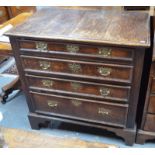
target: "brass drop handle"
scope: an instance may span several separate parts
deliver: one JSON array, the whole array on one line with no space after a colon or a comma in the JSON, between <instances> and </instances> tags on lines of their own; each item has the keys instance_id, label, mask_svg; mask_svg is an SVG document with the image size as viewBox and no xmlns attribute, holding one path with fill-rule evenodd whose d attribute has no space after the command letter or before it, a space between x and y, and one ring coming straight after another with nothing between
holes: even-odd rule
<instances>
[{"instance_id":1,"label":"brass drop handle","mask_svg":"<svg viewBox=\"0 0 155 155\"><path fill-rule=\"evenodd\" d=\"M112 69L110 68L104 67L100 67L99 66L98 71L102 76L109 76L111 73Z\"/></svg>"},{"instance_id":2,"label":"brass drop handle","mask_svg":"<svg viewBox=\"0 0 155 155\"><path fill-rule=\"evenodd\" d=\"M53 85L53 81L51 80L42 80L42 82L43 86L48 87L52 87Z\"/></svg>"},{"instance_id":3,"label":"brass drop handle","mask_svg":"<svg viewBox=\"0 0 155 155\"><path fill-rule=\"evenodd\" d=\"M104 97L108 96L110 93L110 89L106 88L100 88L100 94Z\"/></svg>"},{"instance_id":4,"label":"brass drop handle","mask_svg":"<svg viewBox=\"0 0 155 155\"><path fill-rule=\"evenodd\" d=\"M75 106L77 107L81 105L83 103L81 101L77 100L71 100L71 103Z\"/></svg>"},{"instance_id":5,"label":"brass drop handle","mask_svg":"<svg viewBox=\"0 0 155 155\"><path fill-rule=\"evenodd\" d=\"M77 45L72 45L74 44L70 45L72 44L66 46L66 50L71 53L77 53L79 50L79 46Z\"/></svg>"},{"instance_id":6,"label":"brass drop handle","mask_svg":"<svg viewBox=\"0 0 155 155\"><path fill-rule=\"evenodd\" d=\"M103 48L105 47L101 48L98 48L98 51L99 55L103 56L104 57L110 57L111 55L111 53L112 49L108 48Z\"/></svg>"},{"instance_id":7,"label":"brass drop handle","mask_svg":"<svg viewBox=\"0 0 155 155\"><path fill-rule=\"evenodd\" d=\"M47 51L48 47L47 43L43 42L36 42L36 49L40 51L44 51L42 52Z\"/></svg>"},{"instance_id":8,"label":"brass drop handle","mask_svg":"<svg viewBox=\"0 0 155 155\"><path fill-rule=\"evenodd\" d=\"M104 108L99 108L98 110L98 114L105 115L109 115L109 111L108 111Z\"/></svg>"},{"instance_id":9,"label":"brass drop handle","mask_svg":"<svg viewBox=\"0 0 155 155\"><path fill-rule=\"evenodd\" d=\"M50 62L44 61L39 61L39 66L40 64L41 69L46 70L50 68L51 66Z\"/></svg>"},{"instance_id":10,"label":"brass drop handle","mask_svg":"<svg viewBox=\"0 0 155 155\"><path fill-rule=\"evenodd\" d=\"M0 17L2 17L4 13L2 12L4 11L0 10Z\"/></svg>"},{"instance_id":11,"label":"brass drop handle","mask_svg":"<svg viewBox=\"0 0 155 155\"><path fill-rule=\"evenodd\" d=\"M58 106L58 102L56 101L52 101L50 100L47 102L48 106L53 108Z\"/></svg>"},{"instance_id":12,"label":"brass drop handle","mask_svg":"<svg viewBox=\"0 0 155 155\"><path fill-rule=\"evenodd\" d=\"M72 73L79 73L83 70L82 69L80 64L73 63L69 63L68 65L70 70L71 70Z\"/></svg>"}]
</instances>

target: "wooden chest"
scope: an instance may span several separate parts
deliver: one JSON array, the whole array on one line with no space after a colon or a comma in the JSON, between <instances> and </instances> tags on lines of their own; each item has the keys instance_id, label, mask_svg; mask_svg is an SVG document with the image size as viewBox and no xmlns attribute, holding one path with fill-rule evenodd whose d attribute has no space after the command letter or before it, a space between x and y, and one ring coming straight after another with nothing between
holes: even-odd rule
<instances>
[{"instance_id":1,"label":"wooden chest","mask_svg":"<svg viewBox=\"0 0 155 155\"><path fill-rule=\"evenodd\" d=\"M145 106L144 107L142 119L140 128L137 133L136 143L143 144L146 142L144 141L155 139L155 47L154 45L152 61L151 66L149 77L149 80L147 90L145 102Z\"/></svg>"},{"instance_id":2,"label":"wooden chest","mask_svg":"<svg viewBox=\"0 0 155 155\"><path fill-rule=\"evenodd\" d=\"M134 143L136 131L135 124L135 120L143 63L145 51L149 52L150 42L150 20L148 14L131 12L133 13L95 10L92 11L84 10L50 9L52 8L39 11L24 23L7 33L10 38L16 60L19 73L22 79L24 89L30 111L29 116L30 124L33 129L38 129L41 125L46 124L52 120L57 120L72 123L101 128L111 131L124 138L127 144L131 145Z\"/></svg>"}]
</instances>

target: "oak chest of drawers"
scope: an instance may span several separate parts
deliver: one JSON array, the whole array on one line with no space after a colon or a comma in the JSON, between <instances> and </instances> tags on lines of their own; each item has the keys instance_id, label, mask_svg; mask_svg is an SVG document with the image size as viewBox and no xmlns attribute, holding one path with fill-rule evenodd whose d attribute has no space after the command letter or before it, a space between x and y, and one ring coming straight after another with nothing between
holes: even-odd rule
<instances>
[{"instance_id":1,"label":"oak chest of drawers","mask_svg":"<svg viewBox=\"0 0 155 155\"><path fill-rule=\"evenodd\" d=\"M124 138L126 143L130 145L134 144L136 131L135 120L143 63L145 52L149 52L150 41L149 26L150 22L148 14L136 13L96 11L90 11L58 9L45 9L38 12L24 23L7 33L10 38L16 60L19 73L23 82L23 85L30 111L29 116L30 124L33 129L38 129L40 125L47 124L52 120L56 120L89 126L101 128L111 131Z\"/></svg>"}]
</instances>

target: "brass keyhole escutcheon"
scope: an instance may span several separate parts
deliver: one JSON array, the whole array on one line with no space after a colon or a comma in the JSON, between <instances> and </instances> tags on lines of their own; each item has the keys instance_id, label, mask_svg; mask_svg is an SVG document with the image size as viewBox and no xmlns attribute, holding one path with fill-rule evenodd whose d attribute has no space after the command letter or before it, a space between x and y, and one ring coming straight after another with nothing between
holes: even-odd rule
<instances>
[{"instance_id":1,"label":"brass keyhole escutcheon","mask_svg":"<svg viewBox=\"0 0 155 155\"><path fill-rule=\"evenodd\" d=\"M75 106L77 107L81 105L83 103L81 101L77 100L71 100L71 103Z\"/></svg>"},{"instance_id":2,"label":"brass keyhole escutcheon","mask_svg":"<svg viewBox=\"0 0 155 155\"><path fill-rule=\"evenodd\" d=\"M77 53L79 50L79 46L77 45L70 45L72 44L66 46L66 50L71 53Z\"/></svg>"},{"instance_id":3,"label":"brass keyhole escutcheon","mask_svg":"<svg viewBox=\"0 0 155 155\"><path fill-rule=\"evenodd\" d=\"M113 51L109 48L99 48L98 51L99 55L100 55L104 57L110 57L111 55L111 51Z\"/></svg>"},{"instance_id":4,"label":"brass keyhole escutcheon","mask_svg":"<svg viewBox=\"0 0 155 155\"><path fill-rule=\"evenodd\" d=\"M48 47L47 49L47 43L43 42L36 42L36 49L43 52L46 51L47 51Z\"/></svg>"},{"instance_id":5,"label":"brass keyhole escutcheon","mask_svg":"<svg viewBox=\"0 0 155 155\"><path fill-rule=\"evenodd\" d=\"M48 87L49 87L49 88L53 86L53 81L49 80L42 80L42 82L43 86Z\"/></svg>"},{"instance_id":6,"label":"brass keyhole escutcheon","mask_svg":"<svg viewBox=\"0 0 155 155\"><path fill-rule=\"evenodd\" d=\"M50 62L44 61L39 61L39 67L40 65L41 69L46 70L50 68L51 66Z\"/></svg>"},{"instance_id":7,"label":"brass keyhole escutcheon","mask_svg":"<svg viewBox=\"0 0 155 155\"><path fill-rule=\"evenodd\" d=\"M112 69L110 68L104 67L100 67L99 66L98 71L102 76L109 76L111 73Z\"/></svg>"},{"instance_id":8,"label":"brass keyhole escutcheon","mask_svg":"<svg viewBox=\"0 0 155 155\"><path fill-rule=\"evenodd\" d=\"M81 88L81 84L76 82L71 82L71 86L74 91L75 89L75 91L80 89Z\"/></svg>"},{"instance_id":9,"label":"brass keyhole escutcheon","mask_svg":"<svg viewBox=\"0 0 155 155\"><path fill-rule=\"evenodd\" d=\"M104 97L108 96L109 94L110 96L110 89L106 88L100 88L100 90L99 90L101 95Z\"/></svg>"},{"instance_id":10,"label":"brass keyhole escutcheon","mask_svg":"<svg viewBox=\"0 0 155 155\"><path fill-rule=\"evenodd\" d=\"M53 108L58 106L58 102L57 101L53 101L49 100L50 101L47 101L48 106Z\"/></svg>"},{"instance_id":11,"label":"brass keyhole escutcheon","mask_svg":"<svg viewBox=\"0 0 155 155\"><path fill-rule=\"evenodd\" d=\"M71 70L72 73L78 73L82 72L82 69L80 64L73 63L69 63L68 65L70 70Z\"/></svg>"},{"instance_id":12,"label":"brass keyhole escutcheon","mask_svg":"<svg viewBox=\"0 0 155 155\"><path fill-rule=\"evenodd\" d=\"M110 111L105 109L106 108L98 108L98 114L105 115L109 115L110 113Z\"/></svg>"}]
</instances>

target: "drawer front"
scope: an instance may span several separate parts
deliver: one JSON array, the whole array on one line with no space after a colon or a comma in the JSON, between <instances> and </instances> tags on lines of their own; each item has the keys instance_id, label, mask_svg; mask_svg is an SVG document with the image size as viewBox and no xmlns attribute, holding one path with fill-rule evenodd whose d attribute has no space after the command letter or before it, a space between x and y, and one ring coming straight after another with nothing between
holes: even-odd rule
<instances>
[{"instance_id":1,"label":"drawer front","mask_svg":"<svg viewBox=\"0 0 155 155\"><path fill-rule=\"evenodd\" d=\"M146 119L144 126L144 130L149 131L155 132L155 115L151 114L147 114Z\"/></svg>"},{"instance_id":2,"label":"drawer front","mask_svg":"<svg viewBox=\"0 0 155 155\"><path fill-rule=\"evenodd\" d=\"M97 122L100 123L107 124L119 126L124 126L126 122L127 112L128 107L109 105L103 103L105 102L101 102L99 103L96 101L84 100L67 97L58 96L52 95L48 96L44 94L38 94L32 93L32 97L34 101L36 110L36 112L41 113L46 113L60 116L61 115L72 118L76 119L87 120L92 122L93 120L96 124Z\"/></svg>"},{"instance_id":3,"label":"drawer front","mask_svg":"<svg viewBox=\"0 0 155 155\"><path fill-rule=\"evenodd\" d=\"M54 43L49 42L25 41L21 41L20 44L20 48L25 49L38 50L36 51L44 52L55 51L63 53L79 54L88 55L92 55L95 57L108 58L112 59L116 59L132 61L133 59L133 55L134 53L132 49L131 50L124 48L107 47L99 46L90 46L86 45L72 44Z\"/></svg>"},{"instance_id":4,"label":"drawer front","mask_svg":"<svg viewBox=\"0 0 155 155\"><path fill-rule=\"evenodd\" d=\"M149 103L148 110L149 113L155 113L155 95L151 95L149 99Z\"/></svg>"},{"instance_id":5,"label":"drawer front","mask_svg":"<svg viewBox=\"0 0 155 155\"><path fill-rule=\"evenodd\" d=\"M155 93L155 78L152 78L151 85L151 93Z\"/></svg>"},{"instance_id":6,"label":"drawer front","mask_svg":"<svg viewBox=\"0 0 155 155\"><path fill-rule=\"evenodd\" d=\"M80 77L89 78L93 78L101 80L106 80L115 81L126 82L130 83L132 79L132 74L133 68L132 66L116 65L112 64L96 63L91 63L79 61L74 61L58 59L49 59L51 60L37 58L33 59L27 56L24 56L23 61L24 68L28 70L32 70L45 71L49 73L52 72L54 73L66 75L67 73L70 77L71 73L73 76L73 74Z\"/></svg>"},{"instance_id":7,"label":"drawer front","mask_svg":"<svg viewBox=\"0 0 155 155\"><path fill-rule=\"evenodd\" d=\"M130 91L130 87L110 85L100 84L100 85L93 83L84 82L67 80L63 79L56 78L42 77L31 75L26 75L27 77L28 82L30 86L30 88L33 87L44 88L52 90L61 90L67 92L65 91L75 94L79 94L79 93L83 96L85 96L97 99L106 100L113 100L117 101L128 102L129 95Z\"/></svg>"}]
</instances>

